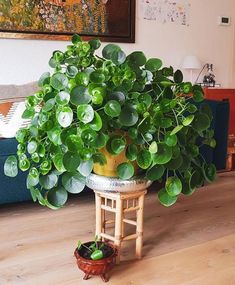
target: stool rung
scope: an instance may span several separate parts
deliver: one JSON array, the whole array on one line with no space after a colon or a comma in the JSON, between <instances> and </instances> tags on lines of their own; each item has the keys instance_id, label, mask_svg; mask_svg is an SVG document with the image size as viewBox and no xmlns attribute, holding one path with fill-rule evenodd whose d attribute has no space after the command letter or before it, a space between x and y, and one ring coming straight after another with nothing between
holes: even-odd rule
<instances>
[{"instance_id":1,"label":"stool rung","mask_svg":"<svg viewBox=\"0 0 235 285\"><path fill-rule=\"evenodd\" d=\"M126 241L136 239L138 236L138 234L132 234L130 235L129 235L125 237L123 237L123 241Z\"/></svg>"},{"instance_id":2,"label":"stool rung","mask_svg":"<svg viewBox=\"0 0 235 285\"><path fill-rule=\"evenodd\" d=\"M109 235L104 233L100 233L99 236L109 240L115 241L115 237Z\"/></svg>"},{"instance_id":3,"label":"stool rung","mask_svg":"<svg viewBox=\"0 0 235 285\"><path fill-rule=\"evenodd\" d=\"M115 223L115 220L106 220L105 219L104 224L110 224Z\"/></svg>"},{"instance_id":4,"label":"stool rung","mask_svg":"<svg viewBox=\"0 0 235 285\"><path fill-rule=\"evenodd\" d=\"M116 211L117 210L109 206L101 205L101 209L111 212L114 212L115 214Z\"/></svg>"},{"instance_id":5,"label":"stool rung","mask_svg":"<svg viewBox=\"0 0 235 285\"><path fill-rule=\"evenodd\" d=\"M125 209L124 208L124 212L129 212L139 210L139 206L135 206L137 207L132 207Z\"/></svg>"},{"instance_id":6,"label":"stool rung","mask_svg":"<svg viewBox=\"0 0 235 285\"><path fill-rule=\"evenodd\" d=\"M130 224L136 226L137 224L137 222L129 219L123 219L123 223L124 222L128 224Z\"/></svg>"}]
</instances>

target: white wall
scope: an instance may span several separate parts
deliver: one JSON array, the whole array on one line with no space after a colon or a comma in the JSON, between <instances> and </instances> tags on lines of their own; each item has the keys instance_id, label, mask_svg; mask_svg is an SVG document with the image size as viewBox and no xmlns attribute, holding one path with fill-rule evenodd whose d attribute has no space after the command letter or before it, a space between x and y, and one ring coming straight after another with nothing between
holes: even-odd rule
<instances>
[{"instance_id":1,"label":"white wall","mask_svg":"<svg viewBox=\"0 0 235 285\"><path fill-rule=\"evenodd\" d=\"M216 81L224 87L235 87L235 78L234 74L235 70L234 42L235 0L188 0L192 4L191 11L191 22L189 27L169 23L163 24L154 21L142 20L139 5L140 0L137 0L136 44L121 44L123 48L127 53L135 50L143 50L148 57L158 57L163 59L165 65L172 65L179 69L184 56L192 54L196 55L204 63L208 62L214 64L214 72L216 76ZM48 71L48 61L53 50L60 49L64 49L68 42L52 41L0 39L0 84L19 84L37 80L43 72ZM227 27L217 25L217 19L218 15L231 16L232 24ZM185 71L185 79L189 79L189 74Z\"/></svg>"}]
</instances>

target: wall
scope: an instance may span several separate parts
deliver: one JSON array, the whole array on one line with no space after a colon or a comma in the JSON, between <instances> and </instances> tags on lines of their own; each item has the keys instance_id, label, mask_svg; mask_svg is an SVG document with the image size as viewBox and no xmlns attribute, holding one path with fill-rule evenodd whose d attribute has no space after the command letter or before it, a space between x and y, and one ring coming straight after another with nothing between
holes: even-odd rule
<instances>
[{"instance_id":1,"label":"wall","mask_svg":"<svg viewBox=\"0 0 235 285\"><path fill-rule=\"evenodd\" d=\"M195 54L204 63L208 62L214 64L214 72L216 75L216 81L224 87L235 87L235 63L234 50L235 46L234 37L235 5L234 0L194 0L188 1L192 3L191 14L191 22L189 27L167 23L163 24L153 21L144 20L140 16L139 0L137 0L136 44L122 44L123 49L127 52L134 50L143 50L148 57L158 57L163 59L165 65L172 65L179 69L184 55ZM43 72L48 70L48 60L53 50L58 49L64 49L68 42L52 41L1 39L0 40L0 84L19 84L24 83L38 79ZM217 26L217 17L220 15L232 16L232 23L229 27ZM189 74L185 71L185 79L189 79ZM193 75L196 76L198 72Z\"/></svg>"}]
</instances>

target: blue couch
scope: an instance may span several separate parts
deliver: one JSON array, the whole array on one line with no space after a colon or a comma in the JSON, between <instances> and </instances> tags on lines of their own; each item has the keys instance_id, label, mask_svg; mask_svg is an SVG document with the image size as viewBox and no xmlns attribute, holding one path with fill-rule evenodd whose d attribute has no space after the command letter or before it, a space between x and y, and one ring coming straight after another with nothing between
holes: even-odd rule
<instances>
[{"instance_id":1,"label":"blue couch","mask_svg":"<svg viewBox=\"0 0 235 285\"><path fill-rule=\"evenodd\" d=\"M223 101L205 100L210 106L212 111L213 117L211 128L214 129L215 135L214 135L217 142L217 145L215 149L205 146L202 148L201 152L208 162L214 162L218 170L225 169L226 164L227 148L228 127L229 117L229 101ZM15 139L2 139L0 142L0 204L17 202L31 200L30 191L25 187L26 174L21 172L16 178L10 178L5 176L3 169L4 163L7 157L8 156L16 153L16 149L17 143Z\"/></svg>"}]
</instances>

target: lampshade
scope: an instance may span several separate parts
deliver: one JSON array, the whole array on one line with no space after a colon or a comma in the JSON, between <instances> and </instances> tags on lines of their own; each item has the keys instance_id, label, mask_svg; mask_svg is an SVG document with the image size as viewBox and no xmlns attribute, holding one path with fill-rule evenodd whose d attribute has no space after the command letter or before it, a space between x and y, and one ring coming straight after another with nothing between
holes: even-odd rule
<instances>
[{"instance_id":1,"label":"lampshade","mask_svg":"<svg viewBox=\"0 0 235 285\"><path fill-rule=\"evenodd\" d=\"M201 67L201 63L200 61L196 56L192 55L188 55L184 57L182 64L182 68L185 69L200 69Z\"/></svg>"}]
</instances>

